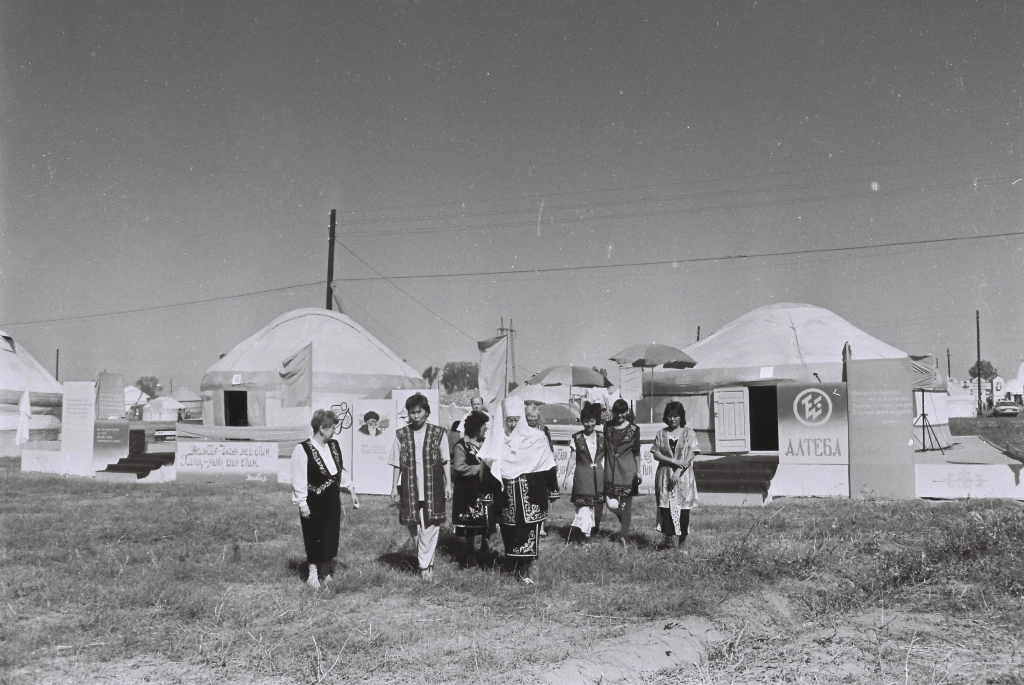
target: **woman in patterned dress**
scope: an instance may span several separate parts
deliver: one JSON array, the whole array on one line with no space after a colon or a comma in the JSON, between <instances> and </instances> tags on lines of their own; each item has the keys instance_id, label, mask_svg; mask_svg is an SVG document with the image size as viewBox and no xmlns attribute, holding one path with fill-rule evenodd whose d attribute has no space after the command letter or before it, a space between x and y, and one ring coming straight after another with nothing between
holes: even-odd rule
<instances>
[{"instance_id":1,"label":"woman in patterned dress","mask_svg":"<svg viewBox=\"0 0 1024 685\"><path fill-rule=\"evenodd\" d=\"M685 425L685 409L679 401L670 401L664 409L663 420L667 427L657 433L651 454L659 464L655 477L655 490L658 509L658 526L670 547L681 548L684 544L688 534L690 510L697 505L697 490L692 464L696 455L700 452L695 432Z\"/></svg>"},{"instance_id":2,"label":"woman in patterned dress","mask_svg":"<svg viewBox=\"0 0 1024 685\"><path fill-rule=\"evenodd\" d=\"M504 399L495 414L495 423L502 426L503 430L490 430L477 457L490 468L492 476L501 483L501 489L496 498L499 525L505 549L505 568L525 584L533 584L530 574L531 564L539 556L540 525L547 519L549 491L557 491L557 476L554 483L550 483L556 463L544 432L529 426L524 418L524 404L520 397L511 397Z\"/></svg>"},{"instance_id":3,"label":"woman in patterned dress","mask_svg":"<svg viewBox=\"0 0 1024 685\"><path fill-rule=\"evenodd\" d=\"M604 462L604 493L607 507L619 518L620 523L619 542L625 545L631 526L632 499L638 492L638 487L642 480L639 475L640 461L640 428L628 419L630 411L629 405L621 398L614 402L612 409L613 419L604 426L605 451Z\"/></svg>"},{"instance_id":4,"label":"woman in patterned dress","mask_svg":"<svg viewBox=\"0 0 1024 685\"><path fill-rule=\"evenodd\" d=\"M485 439L489 419L484 413L474 411L462 421L463 437L456 444L453 451L452 462L454 489L452 513L455 536L464 538L465 544L460 554L463 563L468 563L475 551L475 537L480 536L480 555L486 554L488 547L488 539L495 526L492 505L492 481L488 467L479 460L478 453Z\"/></svg>"}]
</instances>

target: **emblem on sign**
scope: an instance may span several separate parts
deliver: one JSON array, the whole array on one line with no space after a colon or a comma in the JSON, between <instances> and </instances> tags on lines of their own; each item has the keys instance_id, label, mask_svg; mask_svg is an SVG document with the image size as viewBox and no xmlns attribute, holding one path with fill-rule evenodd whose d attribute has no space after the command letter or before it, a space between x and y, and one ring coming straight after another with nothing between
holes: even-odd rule
<instances>
[{"instance_id":1,"label":"emblem on sign","mask_svg":"<svg viewBox=\"0 0 1024 685\"><path fill-rule=\"evenodd\" d=\"M827 422L832 413L832 402L828 395L824 392L815 388L810 388L804 390L797 395L793 404L793 412L798 421L807 426L818 426Z\"/></svg>"}]
</instances>

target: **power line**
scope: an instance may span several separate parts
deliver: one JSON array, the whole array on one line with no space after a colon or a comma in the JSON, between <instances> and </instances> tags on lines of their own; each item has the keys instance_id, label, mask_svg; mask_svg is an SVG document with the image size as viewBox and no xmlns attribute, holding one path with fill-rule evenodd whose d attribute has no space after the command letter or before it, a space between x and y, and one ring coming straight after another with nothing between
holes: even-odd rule
<instances>
[{"instance_id":1,"label":"power line","mask_svg":"<svg viewBox=\"0 0 1024 685\"><path fill-rule=\"evenodd\" d=\"M107 317L149 312L236 299L255 296L314 286L319 286L323 285L322 281L298 284L236 294L163 305L157 305L132 309L67 317L9 323L1 324L7 326L22 326L73 321L97 319Z\"/></svg>"},{"instance_id":2,"label":"power line","mask_svg":"<svg viewBox=\"0 0 1024 685\"><path fill-rule=\"evenodd\" d=\"M365 260L342 243L342 247L378 275L374 277L355 277L335 279L342 282L371 282L384 280L442 321L475 343L476 339L428 307L396 284L396 280L456 278L585 271L709 262L716 262L842 252L924 245L944 244L1000 238L1012 238L1024 235L1024 230L1004 233L892 242L876 244L758 253L672 259L625 263L527 269L412 275L385 276ZM323 285L322 281L316 281L236 294L169 304L92 314L0 324L7 327L69 322L149 312L230 300Z\"/></svg>"},{"instance_id":3,"label":"power line","mask_svg":"<svg viewBox=\"0 0 1024 685\"><path fill-rule=\"evenodd\" d=\"M446 319L396 284L390 278L383 275L374 267L368 262L345 245L339 241L336 243L355 257L380 277L413 301L458 332L475 343L476 339L451 322Z\"/></svg>"},{"instance_id":4,"label":"power line","mask_svg":"<svg viewBox=\"0 0 1024 685\"><path fill-rule=\"evenodd\" d=\"M986 151L975 150L967 152L944 155L936 155L851 164L832 167L808 167L801 169L715 177L662 184L647 184L596 189L542 194L547 198L648 189L683 186L689 184L751 179L809 173L832 172L850 169L914 162L951 159L982 154ZM396 206L372 208L360 210L349 210L348 214L361 213L395 211L410 209L423 209L459 205L492 203L527 199L529 196L518 195L505 197L471 201L452 201L440 203L424 203ZM346 225L343 221L338 225Z\"/></svg>"},{"instance_id":5,"label":"power line","mask_svg":"<svg viewBox=\"0 0 1024 685\"><path fill-rule=\"evenodd\" d=\"M752 259L849 251L959 242L996 238L1018 237L1024 235L1024 230L1004 233L915 240L863 245L758 253L671 259L612 264L538 268L532 269L484 271L417 275L404 275L378 278L372 277L363 277L340 279L349 282L388 280L403 280L490 276L578 271L652 266L746 259Z\"/></svg>"},{"instance_id":6,"label":"power line","mask_svg":"<svg viewBox=\"0 0 1024 685\"><path fill-rule=\"evenodd\" d=\"M869 176L783 185L703 191L677 195L642 197L618 200L606 200L547 206L548 212L577 211L599 208L671 202L708 197L743 195L824 188L842 184L846 185L870 182L887 182L906 178L908 173L884 176ZM456 214L407 216L342 222L342 226L364 226L379 224L419 223L533 213L535 206L522 209L516 209L464 212ZM913 177L922 177L994 169L1013 162L974 165L962 168L915 172ZM347 232L348 236L366 235L366 232ZM718 182L723 179L713 179L694 183ZM550 199L550 195L544 195L544 199Z\"/></svg>"},{"instance_id":7,"label":"power line","mask_svg":"<svg viewBox=\"0 0 1024 685\"><path fill-rule=\"evenodd\" d=\"M631 220L687 214L815 203L819 202L896 195L948 189L961 186L978 187L991 185L1012 178L1008 176L995 178L982 182L977 179L970 181L961 181L904 188L884 191L876 190L828 195L809 198L794 198L726 204L712 204L704 206L666 210L616 214L605 214L552 221L556 225L568 225L595 221L616 220ZM524 220L518 221L486 223L466 226L448 226L414 229L398 229L346 233L346 237L378 237L390 235L414 235L444 232L480 231L489 229L531 227L537 224L535 220Z\"/></svg>"}]
</instances>

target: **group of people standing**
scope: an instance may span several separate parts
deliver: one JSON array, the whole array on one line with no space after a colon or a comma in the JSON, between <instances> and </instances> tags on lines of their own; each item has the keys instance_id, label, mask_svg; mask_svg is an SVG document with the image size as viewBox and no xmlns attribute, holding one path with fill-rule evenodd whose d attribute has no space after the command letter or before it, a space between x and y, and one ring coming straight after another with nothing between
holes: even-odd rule
<instances>
[{"instance_id":1,"label":"group of people standing","mask_svg":"<svg viewBox=\"0 0 1024 685\"><path fill-rule=\"evenodd\" d=\"M393 468L391 499L398 505L400 521L415 542L419 573L430 580L440 528L446 517L446 502L451 500L453 533L462 540L459 561L466 562L475 554L489 554L488 539L498 528L504 545L504 569L525 584L533 584L530 565L537 558L551 501L559 497L557 470L550 435L539 418L539 411L516 396L500 401L493 418L483 411L479 398L474 398L474 410L462 420L460 439L451 447L446 430L427 421L431 411L428 399L418 392L406 400L407 425L397 430L388 462ZM609 420L597 431L603 410L601 404L585 404L581 412L582 430L572 435L565 484L572 480L571 499L577 510L569 533L578 530L585 540L599 531L605 509L613 512L621 523L617 538L624 546L632 524L632 504L640 484L640 431L625 400L614 402ZM343 490L350 490L354 508L359 506L337 442L332 438L338 418L328 411L316 410L311 423L315 435L296 446L292 456L293 500L299 507L311 586L330 580L340 532L340 498ZM690 511L698 497L691 463L700 450L694 432L685 425L685 410L679 402L669 402L664 411L665 428L657 434L651 454L659 465L655 478L659 528L671 547L681 547L687 538Z\"/></svg>"}]
</instances>

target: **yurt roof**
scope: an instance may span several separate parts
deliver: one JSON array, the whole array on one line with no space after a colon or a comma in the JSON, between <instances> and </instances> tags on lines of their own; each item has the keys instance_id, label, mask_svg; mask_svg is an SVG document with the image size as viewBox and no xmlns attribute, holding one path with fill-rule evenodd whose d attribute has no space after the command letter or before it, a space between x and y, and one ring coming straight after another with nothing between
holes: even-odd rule
<instances>
[{"instance_id":1,"label":"yurt roof","mask_svg":"<svg viewBox=\"0 0 1024 685\"><path fill-rule=\"evenodd\" d=\"M201 402L202 398L199 394L187 388L183 387L174 390L171 396L176 400L180 402Z\"/></svg>"},{"instance_id":2,"label":"yurt roof","mask_svg":"<svg viewBox=\"0 0 1024 685\"><path fill-rule=\"evenodd\" d=\"M843 346L849 342L854 359L878 359L907 357L906 353L873 337L827 309L807 304L779 303L754 310L732 321L710 336L687 347L684 351L697 361L697 369L766 366L805 365L829 363L841 363Z\"/></svg>"},{"instance_id":3,"label":"yurt roof","mask_svg":"<svg viewBox=\"0 0 1024 685\"><path fill-rule=\"evenodd\" d=\"M0 331L0 390L23 392L26 388L33 393L63 393L63 387L25 348L15 341L12 336Z\"/></svg>"},{"instance_id":4,"label":"yurt roof","mask_svg":"<svg viewBox=\"0 0 1024 685\"><path fill-rule=\"evenodd\" d=\"M266 372L279 370L283 361L309 344L313 346L313 372L318 373L419 377L419 373L403 361L375 337L346 315L320 308L302 308L280 315L258 332L239 344L207 370L207 374L218 372Z\"/></svg>"}]
</instances>

